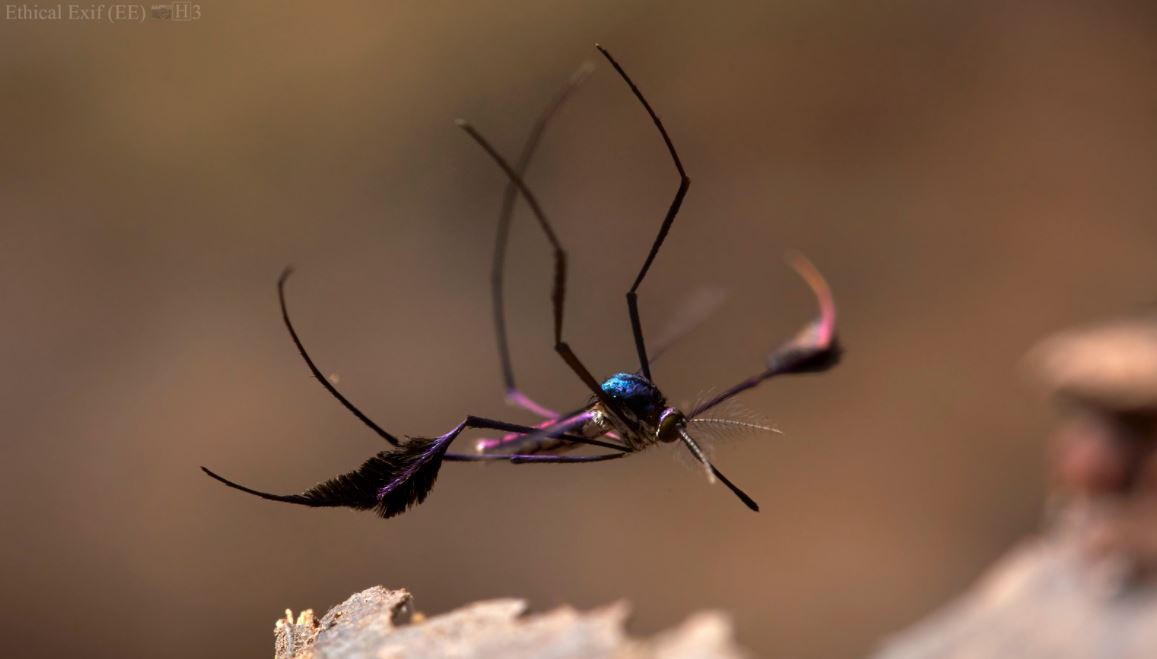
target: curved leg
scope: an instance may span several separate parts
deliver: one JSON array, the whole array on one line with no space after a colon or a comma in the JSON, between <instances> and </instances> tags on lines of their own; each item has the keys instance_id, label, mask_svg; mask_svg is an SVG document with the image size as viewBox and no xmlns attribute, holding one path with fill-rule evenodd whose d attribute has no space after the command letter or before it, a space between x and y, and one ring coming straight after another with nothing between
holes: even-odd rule
<instances>
[{"instance_id":1,"label":"curved leg","mask_svg":"<svg viewBox=\"0 0 1157 659\"><path fill-rule=\"evenodd\" d=\"M680 177L679 185L649 252L626 296L633 335L643 376L652 381L649 363L637 303L637 290L643 281L659 251L677 215L690 184L690 179L687 175L671 139L659 118L636 85L621 66L607 50L597 43L597 48L619 74L645 109L662 137Z\"/></svg>"},{"instance_id":2,"label":"curved leg","mask_svg":"<svg viewBox=\"0 0 1157 659\"><path fill-rule=\"evenodd\" d=\"M554 332L555 350L601 403L606 407L607 411L626 422L625 415L621 414L617 405L601 388L599 383L562 338L563 314L565 302L567 255L536 197L510 165L478 131L464 119L457 119L456 124L469 134L505 173L509 181L516 186L532 210L540 226L553 248L555 265L552 289L552 303L554 322Z\"/></svg>"},{"instance_id":3,"label":"curved leg","mask_svg":"<svg viewBox=\"0 0 1157 659\"><path fill-rule=\"evenodd\" d=\"M280 276L277 283L279 302L283 320L297 349L313 375L322 386L360 421L393 446L400 446L400 441L393 435L385 430L367 416L343 395L324 375L313 361L300 339L289 317L284 290L286 281L293 272L293 267L287 267Z\"/></svg>"},{"instance_id":4,"label":"curved leg","mask_svg":"<svg viewBox=\"0 0 1157 659\"><path fill-rule=\"evenodd\" d=\"M842 350L836 335L836 315L834 303L829 287L813 264L804 257L797 255L792 259L791 264L810 287L817 299L820 310L819 316L808 324L792 339L782 345L769 355L765 369L722 392L713 398L698 405L686 416L692 419L738 394L754 387L766 380L781 374L819 372L829 369L839 362Z\"/></svg>"},{"instance_id":5,"label":"curved leg","mask_svg":"<svg viewBox=\"0 0 1157 659\"><path fill-rule=\"evenodd\" d=\"M506 325L503 284L505 267L505 259L510 227L515 203L518 197L518 189L513 181L508 181L504 193L498 221L491 273L492 306L495 332L507 402L548 419L558 418L559 413L537 403L518 388L516 384L510 355ZM549 122L571 94L590 74L592 67L589 63L581 67L571 78L568 84L537 119L523 147L515 168L519 177L524 177L534 153Z\"/></svg>"}]
</instances>

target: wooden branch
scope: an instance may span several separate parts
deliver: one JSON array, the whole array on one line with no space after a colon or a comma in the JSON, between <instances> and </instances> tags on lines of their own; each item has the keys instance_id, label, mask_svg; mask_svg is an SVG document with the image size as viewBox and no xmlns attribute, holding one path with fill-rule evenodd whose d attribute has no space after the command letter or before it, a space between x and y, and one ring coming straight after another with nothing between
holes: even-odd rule
<instances>
[{"instance_id":1,"label":"wooden branch","mask_svg":"<svg viewBox=\"0 0 1157 659\"><path fill-rule=\"evenodd\" d=\"M318 622L309 610L294 619L290 611L275 627L275 659L346 659L356 657L405 657L409 659L435 659L443 657L525 659L544 657L555 659L672 659L679 657L737 659L746 655L734 644L730 619L718 612L697 613L678 627L648 639L631 639L622 628L629 614L627 605L621 602L587 612L564 607L545 613L526 615L527 603L519 599L486 600L430 618L414 612L410 592L376 587L359 592L331 610Z\"/></svg>"}]
</instances>

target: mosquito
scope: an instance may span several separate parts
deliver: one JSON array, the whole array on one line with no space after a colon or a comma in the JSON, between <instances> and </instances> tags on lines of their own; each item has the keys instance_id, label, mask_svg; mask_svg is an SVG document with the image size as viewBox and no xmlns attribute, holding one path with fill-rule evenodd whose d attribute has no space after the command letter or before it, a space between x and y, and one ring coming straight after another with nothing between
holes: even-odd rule
<instances>
[{"instance_id":1,"label":"mosquito","mask_svg":"<svg viewBox=\"0 0 1157 659\"><path fill-rule=\"evenodd\" d=\"M795 335L770 353L762 370L685 411L670 405L652 378L651 365L661 349L649 355L638 309L638 292L668 235L689 188L690 180L674 145L658 115L620 63L600 44L595 47L625 82L660 134L680 179L678 187L647 254L625 297L638 361L638 370L617 373L599 382L563 337L568 256L540 203L523 178L550 119L592 69L582 68L535 122L514 167L470 124L461 119L456 122L505 173L507 184L500 211L491 272L492 312L507 403L543 418L537 425L524 425L469 415L442 436L399 439L367 416L334 386L313 361L290 319L284 288L293 269L284 270L277 285L282 319L297 350L316 380L347 410L391 446L365 461L359 468L320 483L299 494L278 495L249 488L201 467L207 475L230 487L264 499L313 507L342 507L373 511L382 518L391 518L426 500L443 463L504 461L516 464L579 464L620 459L659 444L681 443L702 467L709 482L721 482L751 510L758 511L758 504L713 465L694 436L711 426L770 431L770 427L742 420L707 416L708 412L774 376L822 372L838 364L842 351L835 332L836 311L830 289L815 267L800 255L790 262L815 295L820 312ZM510 358L503 291L506 249L513 212L520 196L526 202L553 251L552 313L554 350L591 393L588 401L577 410L561 413L537 403L517 386ZM497 437L477 440L473 453L449 452L452 443L467 429L505 433ZM595 454L568 454L581 446L603 449Z\"/></svg>"}]
</instances>

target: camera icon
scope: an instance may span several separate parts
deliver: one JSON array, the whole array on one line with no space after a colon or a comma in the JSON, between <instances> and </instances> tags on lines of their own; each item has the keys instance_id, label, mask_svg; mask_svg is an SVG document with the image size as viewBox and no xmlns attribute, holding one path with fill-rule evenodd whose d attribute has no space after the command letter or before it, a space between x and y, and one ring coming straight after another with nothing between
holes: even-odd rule
<instances>
[{"instance_id":1,"label":"camera icon","mask_svg":"<svg viewBox=\"0 0 1157 659\"><path fill-rule=\"evenodd\" d=\"M192 21L200 19L201 15L201 5L193 2L176 2L168 4L159 4L150 6L150 18L157 20L168 20L176 22Z\"/></svg>"}]
</instances>

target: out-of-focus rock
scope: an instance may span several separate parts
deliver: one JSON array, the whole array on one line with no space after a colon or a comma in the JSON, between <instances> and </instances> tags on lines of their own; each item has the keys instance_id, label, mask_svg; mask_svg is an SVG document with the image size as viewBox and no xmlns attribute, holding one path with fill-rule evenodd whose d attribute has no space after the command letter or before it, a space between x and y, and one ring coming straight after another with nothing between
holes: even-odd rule
<instances>
[{"instance_id":1,"label":"out-of-focus rock","mask_svg":"<svg viewBox=\"0 0 1157 659\"><path fill-rule=\"evenodd\" d=\"M1125 318L1057 333L1038 344L1025 358L1025 366L1050 392L1085 402L1107 410L1157 410L1157 312L1145 316Z\"/></svg>"},{"instance_id":2,"label":"out-of-focus rock","mask_svg":"<svg viewBox=\"0 0 1157 659\"><path fill-rule=\"evenodd\" d=\"M1157 656L1157 585L1149 572L1120 552L1090 554L1090 536L1100 533L1102 510L1074 508L1067 510L1065 517L1047 536L1022 543L994 565L971 590L924 621L888 640L873 659L1089 659L1150 659Z\"/></svg>"},{"instance_id":3,"label":"out-of-focus rock","mask_svg":"<svg viewBox=\"0 0 1157 659\"><path fill-rule=\"evenodd\" d=\"M275 659L344 659L360 657L422 659L460 658L625 659L735 659L746 656L733 641L731 623L725 615L714 612L698 613L678 627L646 640L628 638L623 628L629 612L624 602L582 613L566 606L546 613L526 615L527 602L516 599L500 599L475 603L448 613L428 618L413 611L411 594L404 590L388 590L379 586L355 594L316 622L311 611L304 612L295 621L290 613L275 626Z\"/></svg>"},{"instance_id":4,"label":"out-of-focus rock","mask_svg":"<svg viewBox=\"0 0 1157 659\"><path fill-rule=\"evenodd\" d=\"M1064 415L1051 440L1053 499L1057 514L1042 537L1025 540L994 565L972 589L932 616L888 641L875 659L1087 659L1150 659L1157 656L1157 315L1152 313L1058 333L1040 343L1026 358L1026 363L1063 407Z\"/></svg>"}]
</instances>

